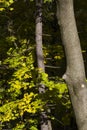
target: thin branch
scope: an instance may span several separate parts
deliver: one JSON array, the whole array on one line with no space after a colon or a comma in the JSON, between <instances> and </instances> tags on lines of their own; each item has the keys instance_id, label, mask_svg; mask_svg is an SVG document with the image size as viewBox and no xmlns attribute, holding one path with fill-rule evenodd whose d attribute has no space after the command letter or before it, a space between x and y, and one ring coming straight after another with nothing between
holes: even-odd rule
<instances>
[{"instance_id":1,"label":"thin branch","mask_svg":"<svg viewBox=\"0 0 87 130\"><path fill-rule=\"evenodd\" d=\"M52 68L56 69L57 68L62 68L60 67L55 66L45 65L45 68Z\"/></svg>"}]
</instances>

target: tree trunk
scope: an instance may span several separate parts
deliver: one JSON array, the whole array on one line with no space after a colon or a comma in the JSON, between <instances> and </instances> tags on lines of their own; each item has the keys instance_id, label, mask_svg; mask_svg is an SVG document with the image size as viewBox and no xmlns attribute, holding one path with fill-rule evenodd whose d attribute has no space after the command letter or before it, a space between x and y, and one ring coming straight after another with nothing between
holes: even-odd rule
<instances>
[{"instance_id":1,"label":"tree trunk","mask_svg":"<svg viewBox=\"0 0 87 130\"><path fill-rule=\"evenodd\" d=\"M42 71L43 72L45 72L44 59L42 47L42 6L43 0L36 0L36 49L37 59L38 69ZM52 130L51 123L51 121L49 120L45 111L44 111L42 112L41 113L41 117L40 115L41 121L41 130ZM39 86L39 93L43 94L44 92L45 94L45 87L43 84Z\"/></svg>"},{"instance_id":2,"label":"tree trunk","mask_svg":"<svg viewBox=\"0 0 87 130\"><path fill-rule=\"evenodd\" d=\"M75 19L73 5L73 0L57 0L57 13L58 23L60 27L61 34L62 40L65 50L66 57L67 63L67 67L66 72L63 77L65 80L68 86L69 92L75 115L78 128L78 130L87 130L87 85L86 81L84 65L83 61L83 57L82 56L80 43L77 30Z\"/></svg>"}]
</instances>

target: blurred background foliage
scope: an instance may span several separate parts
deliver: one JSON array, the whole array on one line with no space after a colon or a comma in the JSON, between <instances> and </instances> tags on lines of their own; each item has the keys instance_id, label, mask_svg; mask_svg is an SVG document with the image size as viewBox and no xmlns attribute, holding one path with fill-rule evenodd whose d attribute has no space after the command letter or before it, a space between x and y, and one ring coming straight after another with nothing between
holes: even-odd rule
<instances>
[{"instance_id":1,"label":"blurred background foliage","mask_svg":"<svg viewBox=\"0 0 87 130\"><path fill-rule=\"evenodd\" d=\"M68 93L67 87L62 79L62 75L64 74L66 66L66 62L62 43L60 33L59 27L57 23L56 14L56 5L55 1L45 0L43 6L43 41L44 61L46 73L40 73L38 77L37 62L35 48L35 16L36 18L35 9L35 2L31 0L0 0L0 80L0 129L8 129L17 130L21 129L28 130L40 130L40 121L39 116L41 111L45 110L49 118L51 119L52 123L53 130L76 130L76 126L73 112L72 107ZM87 76L87 44L86 46L87 40L87 4L86 0L81 1L81 0L74 1L75 7L75 14L77 23L78 31L80 37L82 49L86 71ZM44 84L46 87L46 92L42 95L38 93L38 88L40 84ZM50 107L50 111L47 111L49 109Z\"/></svg>"}]
</instances>

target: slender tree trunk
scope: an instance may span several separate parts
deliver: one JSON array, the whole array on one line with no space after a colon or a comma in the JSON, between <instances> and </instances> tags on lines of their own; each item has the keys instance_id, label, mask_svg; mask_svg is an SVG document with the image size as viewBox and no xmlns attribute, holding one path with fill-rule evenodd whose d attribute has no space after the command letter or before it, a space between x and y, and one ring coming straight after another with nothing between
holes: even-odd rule
<instances>
[{"instance_id":1,"label":"slender tree trunk","mask_svg":"<svg viewBox=\"0 0 87 130\"><path fill-rule=\"evenodd\" d=\"M76 120L78 128L78 130L87 130L87 85L86 81L84 65L83 61L83 57L82 56L80 43L77 30L74 14L73 4L73 0L57 0L57 13L58 23L60 26L61 35L63 44L65 49L66 58L67 62L67 67L66 72L63 77L65 80L68 86L69 91L71 99L72 104L74 109Z\"/></svg>"},{"instance_id":2,"label":"slender tree trunk","mask_svg":"<svg viewBox=\"0 0 87 130\"><path fill-rule=\"evenodd\" d=\"M42 47L42 8L43 0L36 0L36 47L37 61L38 67L41 71L42 69L42 72L45 72L44 59ZM41 130L52 130L51 123L51 121L49 120L45 111L44 111L42 112L41 113L41 117L40 115L41 119ZM45 87L43 84L39 86L39 93L43 93L41 94L45 93Z\"/></svg>"}]
</instances>

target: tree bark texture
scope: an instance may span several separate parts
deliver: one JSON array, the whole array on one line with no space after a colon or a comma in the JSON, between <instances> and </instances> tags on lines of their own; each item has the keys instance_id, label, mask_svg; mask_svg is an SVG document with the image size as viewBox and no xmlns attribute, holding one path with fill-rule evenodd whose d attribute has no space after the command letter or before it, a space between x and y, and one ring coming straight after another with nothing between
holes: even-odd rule
<instances>
[{"instance_id":1,"label":"tree bark texture","mask_svg":"<svg viewBox=\"0 0 87 130\"><path fill-rule=\"evenodd\" d=\"M73 0L57 0L57 13L58 23L60 27L61 34L62 40L64 46L66 57L67 63L67 67L66 72L63 77L65 80L68 86L69 91L75 115L78 128L78 130L87 130L87 85L86 81L84 65L81 49L80 42L77 30L75 18L74 13L73 4Z\"/></svg>"},{"instance_id":2,"label":"tree bark texture","mask_svg":"<svg viewBox=\"0 0 87 130\"><path fill-rule=\"evenodd\" d=\"M37 61L38 69L42 71L43 72L45 72L44 59L44 57L42 47L42 8L43 0L36 0L36 49ZM42 112L41 113L41 117L40 115L41 121L41 130L52 130L51 123L51 121L49 120L45 111L44 111ZM39 93L43 94L44 92L45 94L45 87L42 83L39 87Z\"/></svg>"}]
</instances>

